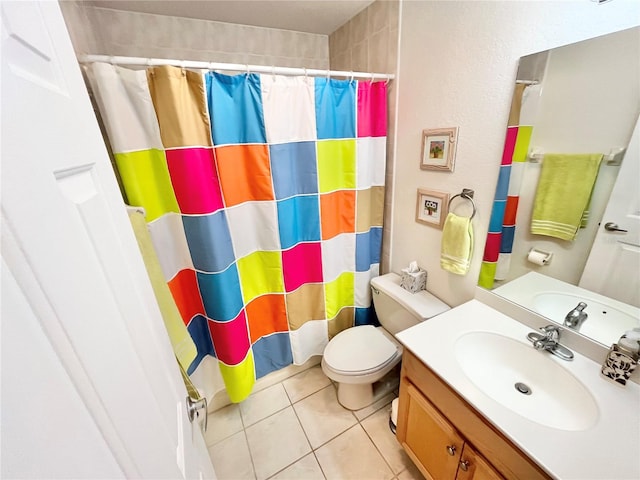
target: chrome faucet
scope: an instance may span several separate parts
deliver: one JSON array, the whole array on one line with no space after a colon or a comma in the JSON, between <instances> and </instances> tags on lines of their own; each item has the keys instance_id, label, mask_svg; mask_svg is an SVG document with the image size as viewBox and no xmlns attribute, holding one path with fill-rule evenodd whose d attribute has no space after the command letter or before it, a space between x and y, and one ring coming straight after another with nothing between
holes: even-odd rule
<instances>
[{"instance_id":1,"label":"chrome faucet","mask_svg":"<svg viewBox=\"0 0 640 480\"><path fill-rule=\"evenodd\" d=\"M546 350L564 360L572 360L574 356L571 351L559 343L561 328L555 325L548 325L539 329L545 334L541 334L536 332L530 332L527 336L528 340L533 343L533 347L537 350Z\"/></svg>"},{"instance_id":2,"label":"chrome faucet","mask_svg":"<svg viewBox=\"0 0 640 480\"><path fill-rule=\"evenodd\" d=\"M579 302L577 306L565 315L564 325L575 330L579 330L582 324L587 319L588 315L584 310L587 306L587 304L583 302Z\"/></svg>"}]
</instances>

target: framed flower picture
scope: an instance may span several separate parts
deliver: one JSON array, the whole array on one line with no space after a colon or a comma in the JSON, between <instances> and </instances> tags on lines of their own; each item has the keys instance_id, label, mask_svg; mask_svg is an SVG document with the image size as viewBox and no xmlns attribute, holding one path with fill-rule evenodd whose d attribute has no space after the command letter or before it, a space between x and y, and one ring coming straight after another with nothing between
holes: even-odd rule
<instances>
[{"instance_id":1,"label":"framed flower picture","mask_svg":"<svg viewBox=\"0 0 640 480\"><path fill-rule=\"evenodd\" d=\"M447 193L419 188L417 192L416 219L417 222L432 226L442 230L447 211L449 200L449 194Z\"/></svg>"},{"instance_id":2,"label":"framed flower picture","mask_svg":"<svg viewBox=\"0 0 640 480\"><path fill-rule=\"evenodd\" d=\"M422 147L420 168L425 170L454 171L455 155L458 131L458 127L424 130L422 131Z\"/></svg>"}]
</instances>

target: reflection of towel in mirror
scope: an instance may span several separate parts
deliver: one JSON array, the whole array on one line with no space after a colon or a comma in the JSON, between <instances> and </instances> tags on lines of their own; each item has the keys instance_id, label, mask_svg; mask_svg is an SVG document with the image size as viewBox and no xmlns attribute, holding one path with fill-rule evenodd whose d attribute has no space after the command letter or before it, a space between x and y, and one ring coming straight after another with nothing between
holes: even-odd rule
<instances>
[{"instance_id":1,"label":"reflection of towel in mirror","mask_svg":"<svg viewBox=\"0 0 640 480\"><path fill-rule=\"evenodd\" d=\"M602 158L602 154L545 154L535 197L530 233L534 234L550 236L570 241L574 240L583 220L583 216L588 213L589 204Z\"/></svg>"},{"instance_id":2,"label":"reflection of towel in mirror","mask_svg":"<svg viewBox=\"0 0 640 480\"><path fill-rule=\"evenodd\" d=\"M444 223L441 250L441 268L450 272L460 275L466 275L469 269L473 248L473 231L471 218L458 216L452 213L449 213Z\"/></svg>"}]
</instances>

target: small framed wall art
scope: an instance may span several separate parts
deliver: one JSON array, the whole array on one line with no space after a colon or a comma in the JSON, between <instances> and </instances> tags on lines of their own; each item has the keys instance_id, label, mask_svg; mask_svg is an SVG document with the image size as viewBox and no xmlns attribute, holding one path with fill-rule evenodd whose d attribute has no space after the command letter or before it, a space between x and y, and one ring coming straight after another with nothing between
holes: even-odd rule
<instances>
[{"instance_id":1,"label":"small framed wall art","mask_svg":"<svg viewBox=\"0 0 640 480\"><path fill-rule=\"evenodd\" d=\"M422 135L422 150L421 155L420 168L425 170L454 171L455 155L458 132L458 127L423 130Z\"/></svg>"},{"instance_id":2,"label":"small framed wall art","mask_svg":"<svg viewBox=\"0 0 640 480\"><path fill-rule=\"evenodd\" d=\"M449 194L447 193L419 188L417 191L416 222L422 223L439 229L443 228L445 218L447 214L447 210L449 201Z\"/></svg>"}]
</instances>

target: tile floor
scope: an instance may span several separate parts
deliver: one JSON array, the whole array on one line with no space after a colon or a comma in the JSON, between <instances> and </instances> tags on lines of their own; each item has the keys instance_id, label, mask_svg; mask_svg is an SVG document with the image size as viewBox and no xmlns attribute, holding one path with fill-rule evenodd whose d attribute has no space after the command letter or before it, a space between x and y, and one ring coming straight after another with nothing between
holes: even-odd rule
<instances>
[{"instance_id":1,"label":"tile floor","mask_svg":"<svg viewBox=\"0 0 640 480\"><path fill-rule=\"evenodd\" d=\"M291 480L317 479L372 480L423 480L422 476L405 453L389 429L388 422L391 401L395 395L390 394L375 404L355 412L344 409L337 401L335 386L323 373L318 365L255 393L242 403L228 406L210 414L206 440L218 480L268 479Z\"/></svg>"}]
</instances>

